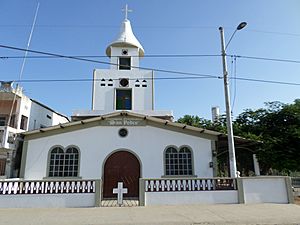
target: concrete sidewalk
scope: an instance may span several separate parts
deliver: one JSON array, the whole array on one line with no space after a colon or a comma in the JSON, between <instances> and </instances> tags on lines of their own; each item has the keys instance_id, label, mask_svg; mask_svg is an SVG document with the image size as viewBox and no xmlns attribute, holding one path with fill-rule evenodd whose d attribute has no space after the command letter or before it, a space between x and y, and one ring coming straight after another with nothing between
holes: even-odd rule
<instances>
[{"instance_id":1,"label":"concrete sidewalk","mask_svg":"<svg viewBox=\"0 0 300 225\"><path fill-rule=\"evenodd\" d=\"M268 204L246 205L192 205L170 206L137 207L117 208L79 208L57 209L0 209L0 225L81 225L96 225L109 224L120 225L118 224L155 225L161 224L170 225L187 225L194 224L194 225L229 224L296 224L300 225L300 206L292 204Z\"/></svg>"}]
</instances>

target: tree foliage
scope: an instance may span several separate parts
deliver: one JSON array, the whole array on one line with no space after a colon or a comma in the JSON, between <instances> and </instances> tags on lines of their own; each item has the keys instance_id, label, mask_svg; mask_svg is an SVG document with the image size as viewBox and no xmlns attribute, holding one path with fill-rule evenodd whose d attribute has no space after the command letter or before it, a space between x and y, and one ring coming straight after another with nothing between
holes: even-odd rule
<instances>
[{"instance_id":1,"label":"tree foliage","mask_svg":"<svg viewBox=\"0 0 300 225\"><path fill-rule=\"evenodd\" d=\"M256 110L248 109L237 116L233 123L234 134L249 139L262 141L261 149L256 153L261 165L264 170L273 169L280 171L300 171L300 99L296 99L293 104L284 104L280 102L270 102L265 104L265 108L258 109ZM209 120L204 119L197 116L192 116L186 115L177 121L179 122L194 126L226 133L226 119L223 115L218 123L213 123Z\"/></svg>"}]
</instances>

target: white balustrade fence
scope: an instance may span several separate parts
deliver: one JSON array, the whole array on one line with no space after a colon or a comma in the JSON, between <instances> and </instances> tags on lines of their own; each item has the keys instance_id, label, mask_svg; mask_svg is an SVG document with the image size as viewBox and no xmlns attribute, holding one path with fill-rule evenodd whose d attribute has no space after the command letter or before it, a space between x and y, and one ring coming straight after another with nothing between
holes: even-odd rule
<instances>
[{"instance_id":1,"label":"white balustrade fence","mask_svg":"<svg viewBox=\"0 0 300 225\"><path fill-rule=\"evenodd\" d=\"M227 203L238 203L238 199L237 186L236 179L228 178L163 178L161 179L141 179L140 182L140 205L157 205L192 204L204 204Z\"/></svg>"},{"instance_id":2,"label":"white balustrade fence","mask_svg":"<svg viewBox=\"0 0 300 225\"><path fill-rule=\"evenodd\" d=\"M0 182L0 208L20 207L24 208L33 207L89 207L99 206L100 202L100 180L41 180L37 181L29 180L31 181L15 180L5 180Z\"/></svg>"},{"instance_id":3,"label":"white balustrade fence","mask_svg":"<svg viewBox=\"0 0 300 225\"><path fill-rule=\"evenodd\" d=\"M70 193L68 194L75 193L95 193L95 181L91 180L69 181L64 181L58 180L60 181L0 181L0 195L8 195L31 194L63 194Z\"/></svg>"},{"instance_id":4,"label":"white balustrade fence","mask_svg":"<svg viewBox=\"0 0 300 225\"><path fill-rule=\"evenodd\" d=\"M212 178L208 179L153 179L145 180L145 192L161 192L184 191L206 191L227 190L236 190L236 181L237 180L228 178L224 179L218 178Z\"/></svg>"}]
</instances>

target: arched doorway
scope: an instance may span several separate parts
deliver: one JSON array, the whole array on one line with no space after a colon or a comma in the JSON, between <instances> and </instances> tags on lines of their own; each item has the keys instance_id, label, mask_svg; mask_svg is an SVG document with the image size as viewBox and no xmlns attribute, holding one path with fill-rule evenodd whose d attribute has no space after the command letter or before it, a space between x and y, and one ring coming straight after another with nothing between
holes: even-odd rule
<instances>
[{"instance_id":1,"label":"arched doorway","mask_svg":"<svg viewBox=\"0 0 300 225\"><path fill-rule=\"evenodd\" d=\"M128 193L124 194L124 198L138 198L139 194L139 187L140 169L140 165L139 161L134 154L127 151L119 151L110 155L107 159L104 165L103 186L103 198L108 199L117 198L116 194L113 194L113 188L116 188L118 182L123 182L123 186L128 189Z\"/></svg>"}]
</instances>

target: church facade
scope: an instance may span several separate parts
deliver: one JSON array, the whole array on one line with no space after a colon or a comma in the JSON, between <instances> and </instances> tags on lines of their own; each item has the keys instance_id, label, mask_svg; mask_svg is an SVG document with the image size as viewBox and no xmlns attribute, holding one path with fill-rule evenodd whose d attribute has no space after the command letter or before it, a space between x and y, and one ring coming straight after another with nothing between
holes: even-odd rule
<instances>
[{"instance_id":1,"label":"church facade","mask_svg":"<svg viewBox=\"0 0 300 225\"><path fill-rule=\"evenodd\" d=\"M119 37L107 47L106 54L111 60L111 69L95 69L94 74L92 110L78 111L72 116L73 122L36 130L25 133L20 177L26 180L57 179L102 179L102 198L114 198L112 190L121 181L129 191L124 197L138 198L139 188L139 179L143 178L214 177L213 163L217 140L220 133L206 130L172 122L172 111L154 111L154 75L153 71L139 69L139 60L144 54L144 49L134 35L129 20L125 19L122 24Z\"/></svg>"}]
</instances>

